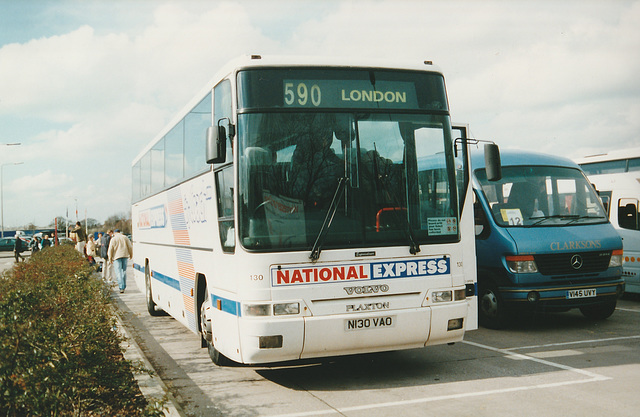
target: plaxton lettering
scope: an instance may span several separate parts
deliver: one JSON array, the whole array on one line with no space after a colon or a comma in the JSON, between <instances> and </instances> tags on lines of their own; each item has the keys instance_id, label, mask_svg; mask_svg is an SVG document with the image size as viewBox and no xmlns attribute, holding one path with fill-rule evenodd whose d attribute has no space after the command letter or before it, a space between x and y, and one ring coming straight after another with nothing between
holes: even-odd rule
<instances>
[{"instance_id":1,"label":"plaxton lettering","mask_svg":"<svg viewBox=\"0 0 640 417\"><path fill-rule=\"evenodd\" d=\"M275 270L275 285L298 284L320 282L354 280L369 279L368 268L364 265L357 265L353 266L340 266L316 268L299 268Z\"/></svg>"},{"instance_id":2,"label":"plaxton lettering","mask_svg":"<svg viewBox=\"0 0 640 417\"><path fill-rule=\"evenodd\" d=\"M354 305L346 305L346 311L349 312L370 311L373 310L390 309L390 302L380 302L378 303L370 303Z\"/></svg>"},{"instance_id":3,"label":"plaxton lettering","mask_svg":"<svg viewBox=\"0 0 640 417\"><path fill-rule=\"evenodd\" d=\"M551 242L550 249L554 251L563 250L589 249L600 249L602 245L601 244L600 240L590 240L586 241L577 241L555 242Z\"/></svg>"}]
</instances>

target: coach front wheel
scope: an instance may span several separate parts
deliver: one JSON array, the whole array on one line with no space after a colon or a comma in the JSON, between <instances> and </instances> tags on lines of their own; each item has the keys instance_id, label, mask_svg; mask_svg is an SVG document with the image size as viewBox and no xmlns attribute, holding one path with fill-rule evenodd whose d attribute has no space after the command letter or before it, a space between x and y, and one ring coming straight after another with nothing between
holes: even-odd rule
<instances>
[{"instance_id":1,"label":"coach front wheel","mask_svg":"<svg viewBox=\"0 0 640 417\"><path fill-rule=\"evenodd\" d=\"M213 329L211 316L212 308L211 300L208 288L206 288L204 299L200 307L200 326L201 336L203 343L208 349L208 353L213 363L219 366L227 366L233 364L233 362L217 350L214 345Z\"/></svg>"}]
</instances>

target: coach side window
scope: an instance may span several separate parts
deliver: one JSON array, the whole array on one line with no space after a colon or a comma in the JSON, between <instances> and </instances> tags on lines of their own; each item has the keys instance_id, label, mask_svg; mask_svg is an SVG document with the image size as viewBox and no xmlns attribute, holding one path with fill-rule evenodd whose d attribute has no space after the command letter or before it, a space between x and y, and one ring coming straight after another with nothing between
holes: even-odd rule
<instances>
[{"instance_id":1,"label":"coach side window","mask_svg":"<svg viewBox=\"0 0 640 417\"><path fill-rule=\"evenodd\" d=\"M233 166L230 165L215 173L218 201L218 216L220 237L223 251L231 253L234 252L235 246L234 212L233 173Z\"/></svg>"},{"instance_id":2,"label":"coach side window","mask_svg":"<svg viewBox=\"0 0 640 417\"><path fill-rule=\"evenodd\" d=\"M205 146L206 130L211 125L212 101L212 96L210 92L206 97L187 114L184 119L184 164L185 176L191 176L205 170L210 169L210 167L206 162L203 150Z\"/></svg>"},{"instance_id":3,"label":"coach side window","mask_svg":"<svg viewBox=\"0 0 640 417\"><path fill-rule=\"evenodd\" d=\"M150 151L151 163L151 193L158 192L164 188L165 174L164 170L165 154L165 142L163 137L158 143L156 143Z\"/></svg>"},{"instance_id":4,"label":"coach side window","mask_svg":"<svg viewBox=\"0 0 640 417\"><path fill-rule=\"evenodd\" d=\"M232 121L232 106L231 85L229 80L224 80L214 88L214 116L213 120L214 126L219 126L224 127L228 135L230 130L229 127ZM226 162L231 162L233 158L232 149L232 139L234 138L227 137L226 144Z\"/></svg>"},{"instance_id":5,"label":"coach side window","mask_svg":"<svg viewBox=\"0 0 640 417\"><path fill-rule=\"evenodd\" d=\"M618 209L618 222L620 227L625 229L636 230L640 230L640 225L638 221L638 200L632 199L620 199Z\"/></svg>"}]
</instances>

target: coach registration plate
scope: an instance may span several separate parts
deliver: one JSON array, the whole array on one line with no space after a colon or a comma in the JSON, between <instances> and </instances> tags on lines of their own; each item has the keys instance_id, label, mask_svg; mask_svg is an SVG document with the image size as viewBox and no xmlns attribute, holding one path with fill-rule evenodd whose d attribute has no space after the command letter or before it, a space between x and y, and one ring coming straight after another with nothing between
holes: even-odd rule
<instances>
[{"instance_id":1,"label":"coach registration plate","mask_svg":"<svg viewBox=\"0 0 640 417\"><path fill-rule=\"evenodd\" d=\"M396 316L386 316L384 317L361 318L349 319L345 319L345 330L349 331L356 330L363 330L368 329L381 328L394 327L396 319Z\"/></svg>"},{"instance_id":2,"label":"coach registration plate","mask_svg":"<svg viewBox=\"0 0 640 417\"><path fill-rule=\"evenodd\" d=\"M567 292L566 299L581 298L596 297L597 294L596 289L578 289L576 290L568 290Z\"/></svg>"}]
</instances>

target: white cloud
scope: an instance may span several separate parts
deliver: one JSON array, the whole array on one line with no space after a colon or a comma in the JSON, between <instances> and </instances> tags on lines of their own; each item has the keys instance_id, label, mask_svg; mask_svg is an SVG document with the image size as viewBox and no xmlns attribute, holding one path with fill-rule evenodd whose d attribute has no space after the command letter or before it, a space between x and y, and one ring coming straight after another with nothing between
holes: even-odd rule
<instances>
[{"instance_id":1,"label":"white cloud","mask_svg":"<svg viewBox=\"0 0 640 417\"><path fill-rule=\"evenodd\" d=\"M78 199L80 206L88 208L89 216L102 219L115 212L128 211L130 203L130 165L133 158L213 75L222 64L234 56L253 50L268 49L274 44L249 25L249 18L244 7L234 3L207 4L204 10L193 5L167 4L156 7L152 24L144 28L127 32L97 34L95 28L85 25L60 35L35 39L23 44L6 45L0 48L0 115L22 117L26 114L31 121L43 120L57 125L24 140L12 157L24 161L29 172L43 172L39 175L24 177L9 191L40 198L44 201L69 200L53 191ZM109 196L104 201L99 200L101 195Z\"/></svg>"},{"instance_id":2,"label":"white cloud","mask_svg":"<svg viewBox=\"0 0 640 417\"><path fill-rule=\"evenodd\" d=\"M219 69L229 58L250 53L341 55L433 61L445 71L454 121L470 123L475 137L495 139L500 145L549 151L574 156L615 147L640 146L640 99L640 29L640 2L622 1L406 1L390 0L313 2L309 1L277 0L273 1L185 2L131 2L113 7L95 1L85 21L67 9L77 24L58 34L0 47L0 117L13 125L0 127L0 139L8 132L33 131L39 123L46 127L19 140L24 144L11 152L11 160L23 160L27 176L19 179L13 174L7 177L6 199L13 193L42 197L44 206L68 205L69 195L99 221L114 213L129 210L130 161ZM15 220L19 225L30 221L41 209L26 207ZM65 14L55 8L56 20ZM124 12L141 18L123 18ZM8 154L1 153L0 162L5 162Z\"/></svg>"}]
</instances>

